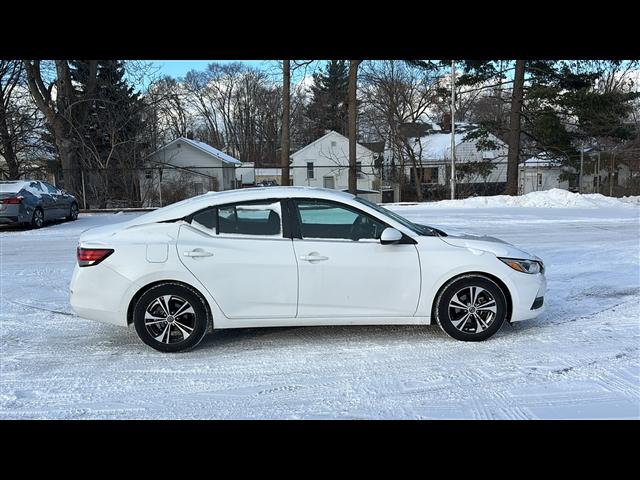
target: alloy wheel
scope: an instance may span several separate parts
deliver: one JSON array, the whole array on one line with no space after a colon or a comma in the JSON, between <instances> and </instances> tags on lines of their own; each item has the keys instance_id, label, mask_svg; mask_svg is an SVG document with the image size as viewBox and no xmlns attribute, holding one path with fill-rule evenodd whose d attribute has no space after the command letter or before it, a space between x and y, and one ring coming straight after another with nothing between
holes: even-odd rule
<instances>
[{"instance_id":1,"label":"alloy wheel","mask_svg":"<svg viewBox=\"0 0 640 480\"><path fill-rule=\"evenodd\" d=\"M497 312L497 306L496 301L492 294L487 290L479 286L466 286L457 291L450 300L449 305L449 315L453 326L462 333L480 333L488 329L495 320Z\"/></svg>"},{"instance_id":2,"label":"alloy wheel","mask_svg":"<svg viewBox=\"0 0 640 480\"><path fill-rule=\"evenodd\" d=\"M145 310L144 323L147 332L158 342L169 344L179 343L185 340L191 335L195 328L196 314L193 308L189 302L183 298L175 295L163 295L150 302Z\"/></svg>"}]
</instances>

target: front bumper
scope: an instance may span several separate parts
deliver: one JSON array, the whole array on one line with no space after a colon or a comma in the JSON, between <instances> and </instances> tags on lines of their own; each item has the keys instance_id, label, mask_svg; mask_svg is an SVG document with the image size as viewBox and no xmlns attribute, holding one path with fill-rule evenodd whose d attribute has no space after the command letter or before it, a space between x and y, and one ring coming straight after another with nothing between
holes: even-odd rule
<instances>
[{"instance_id":1,"label":"front bumper","mask_svg":"<svg viewBox=\"0 0 640 480\"><path fill-rule=\"evenodd\" d=\"M511 276L513 288L511 289L513 304L512 314L510 321L513 322L531 319L536 317L543 313L546 309L546 300L545 295L547 287L547 283L544 274L540 274L532 275L514 272Z\"/></svg>"}]
</instances>

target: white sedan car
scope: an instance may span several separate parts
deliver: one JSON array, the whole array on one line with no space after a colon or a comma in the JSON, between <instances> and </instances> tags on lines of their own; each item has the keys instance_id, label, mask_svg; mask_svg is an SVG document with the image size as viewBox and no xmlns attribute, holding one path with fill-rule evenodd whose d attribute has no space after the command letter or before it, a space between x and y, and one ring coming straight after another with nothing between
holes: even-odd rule
<instances>
[{"instance_id":1,"label":"white sedan car","mask_svg":"<svg viewBox=\"0 0 640 480\"><path fill-rule=\"evenodd\" d=\"M71 306L80 317L126 326L133 324L142 341L157 350L171 352L195 347L212 329L283 326L409 324L427 325L435 321L452 338L474 342L491 337L504 323L530 319L541 313L546 285L542 260L496 238L453 233L411 222L397 214L361 198L333 190L298 187L271 187L207 193L160 209L123 223L91 229L81 234L77 255L78 261L71 283Z\"/></svg>"}]
</instances>

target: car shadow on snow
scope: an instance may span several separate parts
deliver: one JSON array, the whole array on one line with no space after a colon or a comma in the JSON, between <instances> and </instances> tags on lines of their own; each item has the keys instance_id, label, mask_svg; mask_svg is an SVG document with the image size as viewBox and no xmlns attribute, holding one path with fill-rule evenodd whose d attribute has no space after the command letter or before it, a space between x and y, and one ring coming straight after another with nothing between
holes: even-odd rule
<instances>
[{"instance_id":1,"label":"car shadow on snow","mask_svg":"<svg viewBox=\"0 0 640 480\"><path fill-rule=\"evenodd\" d=\"M236 345L243 346L268 344L276 348L280 344L288 348L295 344L300 345L342 343L347 342L351 344L360 342L364 345L377 344L384 344L432 341L455 341L439 329L437 325L375 326L317 326L246 328L216 330L212 333L207 335L195 350L203 350Z\"/></svg>"},{"instance_id":2,"label":"car shadow on snow","mask_svg":"<svg viewBox=\"0 0 640 480\"><path fill-rule=\"evenodd\" d=\"M40 228L36 228L30 225L10 224L0 224L0 232L23 232L33 230L35 231L62 224L70 222L65 219L57 219L59 220L46 221L44 225Z\"/></svg>"}]
</instances>

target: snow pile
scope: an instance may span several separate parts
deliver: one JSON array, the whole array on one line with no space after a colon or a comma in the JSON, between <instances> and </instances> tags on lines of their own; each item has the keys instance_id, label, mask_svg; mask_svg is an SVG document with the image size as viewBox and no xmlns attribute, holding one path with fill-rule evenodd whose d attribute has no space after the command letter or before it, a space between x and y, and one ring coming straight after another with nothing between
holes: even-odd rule
<instances>
[{"instance_id":1,"label":"snow pile","mask_svg":"<svg viewBox=\"0 0 640 480\"><path fill-rule=\"evenodd\" d=\"M640 196L619 198L609 197L599 194L579 194L560 189L552 189L545 191L532 192L521 196L513 196L503 195L483 197L475 197L459 200L447 200L425 203L419 205L437 208L472 208L521 207L546 208L633 208L640 205ZM415 203L406 203L390 204L393 205L418 205Z\"/></svg>"}]
</instances>

